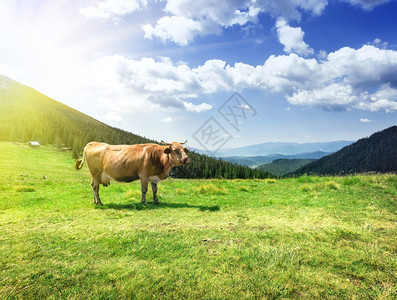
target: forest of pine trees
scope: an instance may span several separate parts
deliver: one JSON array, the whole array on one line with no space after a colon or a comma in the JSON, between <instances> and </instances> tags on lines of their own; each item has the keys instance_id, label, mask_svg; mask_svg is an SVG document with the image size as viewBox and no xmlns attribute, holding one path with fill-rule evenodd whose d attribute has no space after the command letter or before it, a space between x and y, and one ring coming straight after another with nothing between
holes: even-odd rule
<instances>
[{"instance_id":1,"label":"forest of pine trees","mask_svg":"<svg viewBox=\"0 0 397 300\"><path fill-rule=\"evenodd\" d=\"M217 159L193 152L189 152L189 156L191 160L191 164L176 168L172 171L171 176L179 178L210 178L241 179L256 178L261 179L273 177L269 173L259 169L252 169L246 166L231 163L221 159Z\"/></svg>"}]
</instances>

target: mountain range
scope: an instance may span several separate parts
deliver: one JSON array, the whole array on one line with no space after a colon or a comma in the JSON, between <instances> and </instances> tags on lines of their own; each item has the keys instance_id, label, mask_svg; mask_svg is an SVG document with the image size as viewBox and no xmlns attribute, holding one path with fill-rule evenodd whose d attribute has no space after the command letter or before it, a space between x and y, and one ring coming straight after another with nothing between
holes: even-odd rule
<instances>
[{"instance_id":1,"label":"mountain range","mask_svg":"<svg viewBox=\"0 0 397 300\"><path fill-rule=\"evenodd\" d=\"M330 155L325 156L304 166L291 174L292 175L312 174L331 175L338 174L342 175L347 174L373 172L397 172L397 126L393 126L375 133L369 137L361 139L350 145L345 147L338 151Z\"/></svg>"},{"instance_id":2,"label":"mountain range","mask_svg":"<svg viewBox=\"0 0 397 300\"><path fill-rule=\"evenodd\" d=\"M315 160L339 150L345 146L353 143L353 141L339 140L339 141L308 143L269 142L235 148L228 148L222 149L216 153L216 156L230 162L251 167L257 167L261 165L270 163L275 160L282 159L296 159ZM204 150L198 149L194 149L195 152L203 154L209 154ZM294 166L298 166L295 162Z\"/></svg>"},{"instance_id":3,"label":"mountain range","mask_svg":"<svg viewBox=\"0 0 397 300\"><path fill-rule=\"evenodd\" d=\"M269 142L256 144L242 147L234 148L228 148L222 149L215 154L220 157L237 156L266 156L275 154L286 155L296 155L298 154L315 152L319 151L329 153L335 152L339 150L343 147L352 143L353 141L340 140L340 141L323 142L309 143L301 143L279 142Z\"/></svg>"}]
</instances>

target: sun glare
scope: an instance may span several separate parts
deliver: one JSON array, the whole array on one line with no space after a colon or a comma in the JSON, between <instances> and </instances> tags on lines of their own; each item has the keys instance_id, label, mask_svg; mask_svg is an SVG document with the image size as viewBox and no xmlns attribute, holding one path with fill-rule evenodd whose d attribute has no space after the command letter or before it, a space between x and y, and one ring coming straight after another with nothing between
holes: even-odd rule
<instances>
[{"instance_id":1,"label":"sun glare","mask_svg":"<svg viewBox=\"0 0 397 300\"><path fill-rule=\"evenodd\" d=\"M14 3L9 3L7 8L2 10L0 14L0 32L3 40L13 45L5 47L1 51L2 56L24 71L23 73L31 73L46 77L61 76L65 73L58 71L69 69L74 60L78 60L77 54L84 53L84 43L77 48L78 39L82 34L79 30L79 26L84 20L77 15L76 19L67 18L62 11L67 10L67 2L54 1L48 2L44 5L30 4L19 5Z\"/></svg>"}]
</instances>

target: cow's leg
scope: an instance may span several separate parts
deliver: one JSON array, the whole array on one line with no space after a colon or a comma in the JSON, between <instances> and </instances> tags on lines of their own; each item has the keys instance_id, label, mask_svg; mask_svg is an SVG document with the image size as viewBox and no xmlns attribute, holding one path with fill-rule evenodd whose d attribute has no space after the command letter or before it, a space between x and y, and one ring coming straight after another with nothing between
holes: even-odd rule
<instances>
[{"instance_id":1,"label":"cow's leg","mask_svg":"<svg viewBox=\"0 0 397 300\"><path fill-rule=\"evenodd\" d=\"M99 184L96 184L94 180L91 181L92 193L93 191L94 204L98 203L97 202L97 196L99 193L99 188L98 190Z\"/></svg>"},{"instance_id":2,"label":"cow's leg","mask_svg":"<svg viewBox=\"0 0 397 300\"><path fill-rule=\"evenodd\" d=\"M94 199L94 204L101 205L103 205L100 199L99 194L99 181L93 178L91 183Z\"/></svg>"},{"instance_id":3,"label":"cow's leg","mask_svg":"<svg viewBox=\"0 0 397 300\"><path fill-rule=\"evenodd\" d=\"M141 203L142 205L146 205L146 195L148 188L148 178L141 178L140 183L141 181L141 190L142 194Z\"/></svg>"},{"instance_id":4,"label":"cow's leg","mask_svg":"<svg viewBox=\"0 0 397 300\"><path fill-rule=\"evenodd\" d=\"M152 190L153 194L154 204L160 204L159 199L158 201L157 190L158 190L157 183L155 183L151 182Z\"/></svg>"}]
</instances>

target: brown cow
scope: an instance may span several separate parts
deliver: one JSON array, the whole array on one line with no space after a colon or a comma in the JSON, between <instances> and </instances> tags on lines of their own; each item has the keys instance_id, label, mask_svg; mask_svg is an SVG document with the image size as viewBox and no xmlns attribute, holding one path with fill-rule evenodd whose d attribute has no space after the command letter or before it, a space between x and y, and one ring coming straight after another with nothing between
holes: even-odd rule
<instances>
[{"instance_id":1,"label":"brown cow","mask_svg":"<svg viewBox=\"0 0 397 300\"><path fill-rule=\"evenodd\" d=\"M105 143L91 142L85 146L82 160L76 160L75 169L78 170L82 168L85 160L86 161L92 177L91 183L95 204L102 205L99 195L99 185L108 186L111 180L123 182L131 182L140 178L142 195L141 204L146 205L146 195L148 188L148 181L150 181L152 187L154 203L158 205L157 188L157 184L168 177L172 167L190 163L190 159L187 155L188 150L182 146L186 141L182 143L175 142L162 146L155 144L115 145L109 145Z\"/></svg>"}]
</instances>

